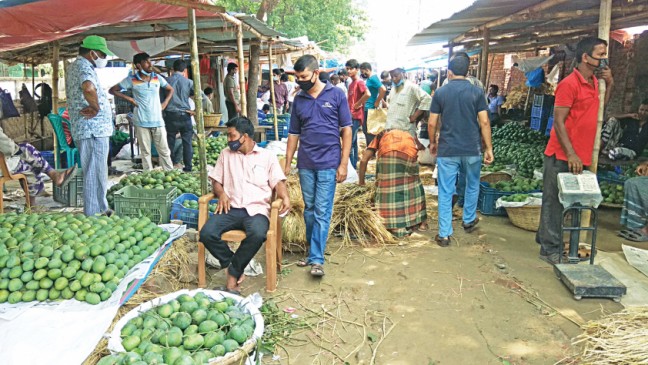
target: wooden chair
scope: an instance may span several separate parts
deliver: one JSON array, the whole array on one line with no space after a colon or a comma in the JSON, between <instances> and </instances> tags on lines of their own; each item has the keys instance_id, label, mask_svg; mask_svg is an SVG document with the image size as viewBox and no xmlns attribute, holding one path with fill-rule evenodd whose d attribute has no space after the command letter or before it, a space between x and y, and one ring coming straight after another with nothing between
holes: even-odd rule
<instances>
[{"instance_id":1,"label":"wooden chair","mask_svg":"<svg viewBox=\"0 0 648 365\"><path fill-rule=\"evenodd\" d=\"M266 258L266 290L269 292L275 292L277 285L277 272L281 270L282 254L282 222L279 213L282 203L282 199L277 199L271 204L270 222L265 244ZM208 219L208 203L215 198L215 194L211 193L199 198L199 208L198 231L200 231ZM202 288L206 286L205 246L199 241L198 256L198 286ZM228 242L240 242L246 238L245 232L240 230L233 230L222 233L221 240Z\"/></svg>"},{"instance_id":2,"label":"wooden chair","mask_svg":"<svg viewBox=\"0 0 648 365\"><path fill-rule=\"evenodd\" d=\"M25 193L26 205L27 209L31 208L30 207L30 199L28 183L27 178L24 174L12 174L8 167L4 154L0 153L0 170L2 174L0 178L0 214L4 212L3 207L4 204L3 199L3 191L5 182L14 180L18 180L21 184Z\"/></svg>"}]
</instances>

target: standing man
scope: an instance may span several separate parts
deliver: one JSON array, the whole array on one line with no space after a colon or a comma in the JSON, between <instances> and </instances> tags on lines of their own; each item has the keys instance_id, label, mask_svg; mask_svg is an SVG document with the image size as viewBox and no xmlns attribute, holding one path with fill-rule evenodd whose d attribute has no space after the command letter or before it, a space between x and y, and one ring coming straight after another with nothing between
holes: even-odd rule
<instances>
[{"instance_id":1,"label":"standing man","mask_svg":"<svg viewBox=\"0 0 648 365\"><path fill-rule=\"evenodd\" d=\"M487 94L489 113L489 118L491 122L491 126L497 124L501 119L501 112L502 106L505 101L503 96L498 95L499 91L499 86L492 84L494 85L490 85L488 95Z\"/></svg>"},{"instance_id":2,"label":"standing man","mask_svg":"<svg viewBox=\"0 0 648 365\"><path fill-rule=\"evenodd\" d=\"M482 90L472 85L466 78L469 63L464 57L457 57L449 63L448 74L451 81L435 93L430 110L429 129L431 136L436 136L440 115L442 120L438 142L435 138L430 138L430 151L437 154L439 197L438 213L439 232L434 240L442 247L448 247L453 232L452 225L452 201L459 172L462 171L466 179L463 216L463 228L467 232L474 230L479 220L477 216L477 203L479 191L482 145L482 139L485 145L483 161L488 165L494 161L491 139L491 133L487 106Z\"/></svg>"},{"instance_id":3,"label":"standing man","mask_svg":"<svg viewBox=\"0 0 648 365\"><path fill-rule=\"evenodd\" d=\"M281 75L281 81L286 87L288 96L287 101L287 106L285 110L284 109L284 113L290 113L291 111L291 107L294 100L294 97L297 91L297 84L293 81L290 80L290 78L288 74L285 73Z\"/></svg>"},{"instance_id":4,"label":"standing man","mask_svg":"<svg viewBox=\"0 0 648 365\"><path fill-rule=\"evenodd\" d=\"M330 80L333 86L340 88L344 93L346 98L347 94L348 95L346 87L342 81L341 83L340 77L338 74L334 74L330 76Z\"/></svg>"},{"instance_id":5,"label":"standing man","mask_svg":"<svg viewBox=\"0 0 648 365\"><path fill-rule=\"evenodd\" d=\"M388 97L387 102L389 106L385 128L386 130L397 129L409 132L415 139L419 149L425 148L418 140L416 132L417 130L417 123L423 115L423 112L429 111L432 97L428 94L417 85L406 79L404 69L397 68L390 71L392 83L392 88Z\"/></svg>"},{"instance_id":6,"label":"standing man","mask_svg":"<svg viewBox=\"0 0 648 365\"><path fill-rule=\"evenodd\" d=\"M362 124L367 146L369 146L375 136L367 132L367 118L369 109L378 109L387 92L386 88L376 74L372 74L372 66L367 62L365 62L360 65L360 71L363 77L366 81L366 85L370 93L370 96L364 106L364 123Z\"/></svg>"},{"instance_id":7,"label":"standing man","mask_svg":"<svg viewBox=\"0 0 648 365\"><path fill-rule=\"evenodd\" d=\"M554 122L549 141L545 151L542 204L540 227L536 235L536 242L541 245L539 258L553 265L559 262L562 244L562 217L563 207L558 198L559 191L557 177L559 173L570 172L578 175L583 171L583 167L591 164L594 142L596 138L599 102L599 94L597 74L605 80L607 85L604 103L608 102L613 85L613 77L608 65L606 41L595 37L586 37L579 42L576 49L576 58L577 66L572 73L558 84L555 95Z\"/></svg>"},{"instance_id":8,"label":"standing man","mask_svg":"<svg viewBox=\"0 0 648 365\"><path fill-rule=\"evenodd\" d=\"M284 172L288 175L291 169L291 162L299 141L299 149L297 164L304 203L304 218L306 225L306 239L310 246L308 258L298 263L299 266L311 265L310 274L317 277L323 276L324 252L326 248L336 186L336 182L343 182L346 178L352 137L351 128L352 122L348 104L343 92L329 83L322 83L319 79L319 71L317 59L311 55L304 55L298 59L294 66L298 85L301 91L296 95L291 116Z\"/></svg>"},{"instance_id":9,"label":"standing man","mask_svg":"<svg viewBox=\"0 0 648 365\"><path fill-rule=\"evenodd\" d=\"M108 178L108 171L109 139L113 134L112 111L105 91L100 84L94 68L104 68L107 63L107 55L114 55L107 47L105 38L93 35L85 38L79 48L79 54L76 59L69 67L66 73L66 93L68 100L68 110L73 137L79 150L81 164L83 168L84 214L90 216L103 213L110 214L106 198Z\"/></svg>"},{"instance_id":10,"label":"standing man","mask_svg":"<svg viewBox=\"0 0 648 365\"><path fill-rule=\"evenodd\" d=\"M136 72L132 73L119 83L110 89L111 94L126 100L134 105L134 118L135 130L142 159L144 170L149 170L153 169L151 158L151 142L155 143L159 158L159 162L163 169L167 171L172 170L173 168L162 111L165 110L174 94L174 90L163 77L158 76L153 70L149 54L140 52L133 57L133 63L136 68ZM160 88L164 88L166 92L166 99L160 104ZM132 90L133 98L123 94L120 90Z\"/></svg>"},{"instance_id":11,"label":"standing man","mask_svg":"<svg viewBox=\"0 0 648 365\"><path fill-rule=\"evenodd\" d=\"M174 92L166 109L163 113L166 127L166 132L167 144L172 148L175 146L176 134L180 133L182 141L183 159L184 166L183 171L188 172L192 172L192 167L193 149L192 145L193 129L191 116L194 112L189 104L189 98L194 95L193 89L194 85L193 81L187 78L186 64L183 60L179 59L173 63L173 74L167 79L169 86L173 88Z\"/></svg>"},{"instance_id":12,"label":"standing man","mask_svg":"<svg viewBox=\"0 0 648 365\"><path fill-rule=\"evenodd\" d=\"M351 59L346 62L346 70L349 76L352 81L349 87L347 97L353 122L352 127L352 132L351 153L350 157L352 166L357 169L358 154L357 133L360 128L364 123L364 106L371 95L363 80L360 78L359 69L360 65L357 60Z\"/></svg>"},{"instance_id":13,"label":"standing man","mask_svg":"<svg viewBox=\"0 0 648 365\"><path fill-rule=\"evenodd\" d=\"M225 94L225 101L228 114L228 119L231 119L237 116L241 113L240 98L240 86L236 81L235 76L238 72L238 65L235 63L229 63L227 66L227 74L225 78L224 84Z\"/></svg>"},{"instance_id":14,"label":"standing man","mask_svg":"<svg viewBox=\"0 0 648 365\"><path fill-rule=\"evenodd\" d=\"M273 69L273 77L275 98L275 102L277 110L276 113L279 115L284 113L287 108L288 98L288 90L285 84L283 83L282 78L285 75L281 75L280 69Z\"/></svg>"},{"instance_id":15,"label":"standing man","mask_svg":"<svg viewBox=\"0 0 648 365\"><path fill-rule=\"evenodd\" d=\"M348 90L350 85L352 81L348 74L347 70L346 69L342 69L338 71L338 75L340 76L341 83L342 82L347 90Z\"/></svg>"}]
</instances>

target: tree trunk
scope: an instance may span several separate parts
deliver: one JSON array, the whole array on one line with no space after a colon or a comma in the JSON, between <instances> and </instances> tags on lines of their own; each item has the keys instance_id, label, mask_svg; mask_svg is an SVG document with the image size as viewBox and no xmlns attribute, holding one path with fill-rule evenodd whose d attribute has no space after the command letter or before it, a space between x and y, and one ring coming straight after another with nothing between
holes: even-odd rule
<instances>
[{"instance_id":1,"label":"tree trunk","mask_svg":"<svg viewBox=\"0 0 648 365\"><path fill-rule=\"evenodd\" d=\"M258 125L257 100L257 92L259 85L259 68L261 48L260 44L252 44L250 47L250 55L248 71L248 78L247 107L247 115L256 127Z\"/></svg>"}]
</instances>

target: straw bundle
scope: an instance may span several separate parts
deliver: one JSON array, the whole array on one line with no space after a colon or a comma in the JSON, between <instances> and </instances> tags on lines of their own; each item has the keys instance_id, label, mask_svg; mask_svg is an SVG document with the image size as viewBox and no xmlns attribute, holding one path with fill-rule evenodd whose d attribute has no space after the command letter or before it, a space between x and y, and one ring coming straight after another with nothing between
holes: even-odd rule
<instances>
[{"instance_id":1,"label":"straw bundle","mask_svg":"<svg viewBox=\"0 0 648 365\"><path fill-rule=\"evenodd\" d=\"M150 273L147 279L140 289L119 309L117 314L109 328L106 332L111 332L120 318L134 308L148 301L166 294L179 290L183 288L182 280L186 273L190 271L188 248L191 243L186 237L182 237L174 242ZM83 363L83 365L94 365L103 357L111 353L106 349L108 341L104 338L98 344L94 351Z\"/></svg>"},{"instance_id":2,"label":"straw bundle","mask_svg":"<svg viewBox=\"0 0 648 365\"><path fill-rule=\"evenodd\" d=\"M585 346L579 363L594 365L612 364L616 365L635 364L648 364L648 307L632 307L618 313L609 315L597 321L590 321L581 328L586 332L576 338L574 345L581 343Z\"/></svg>"},{"instance_id":3,"label":"straw bundle","mask_svg":"<svg viewBox=\"0 0 648 365\"><path fill-rule=\"evenodd\" d=\"M306 252L307 245L306 238L306 228L304 220L304 205L298 174L289 174L287 181L287 188L291 204L291 210L283 220L282 231L282 236L283 246L286 251L295 252Z\"/></svg>"}]
</instances>

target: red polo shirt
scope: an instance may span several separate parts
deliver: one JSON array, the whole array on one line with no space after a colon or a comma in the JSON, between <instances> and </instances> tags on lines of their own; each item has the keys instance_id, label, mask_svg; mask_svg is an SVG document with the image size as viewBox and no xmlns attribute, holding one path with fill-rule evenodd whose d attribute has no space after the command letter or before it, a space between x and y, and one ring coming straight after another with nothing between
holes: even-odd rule
<instances>
[{"instance_id":1,"label":"red polo shirt","mask_svg":"<svg viewBox=\"0 0 648 365\"><path fill-rule=\"evenodd\" d=\"M354 104L361 99L367 89L364 81L358 78L351 83L348 90L348 102L352 117L355 120L359 120L363 125L364 121L364 104L359 109L355 110L353 108Z\"/></svg>"},{"instance_id":2,"label":"red polo shirt","mask_svg":"<svg viewBox=\"0 0 648 365\"><path fill-rule=\"evenodd\" d=\"M565 124L568 136L574 150L585 166L589 166L591 162L594 144L596 136L599 102L598 80L592 75L594 87L575 69L572 73L558 84L555 94L555 107L566 107L570 108ZM544 154L550 156L555 155L558 160L567 161L567 157L560 144L554 128L552 128L549 141Z\"/></svg>"}]
</instances>

